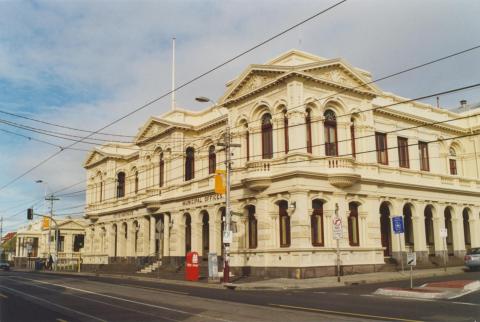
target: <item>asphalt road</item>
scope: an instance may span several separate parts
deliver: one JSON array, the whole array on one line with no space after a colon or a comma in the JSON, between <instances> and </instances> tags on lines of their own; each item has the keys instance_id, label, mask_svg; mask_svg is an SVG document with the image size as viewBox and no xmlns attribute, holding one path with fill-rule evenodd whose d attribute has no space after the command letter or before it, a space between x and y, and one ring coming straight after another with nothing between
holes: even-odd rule
<instances>
[{"instance_id":1,"label":"asphalt road","mask_svg":"<svg viewBox=\"0 0 480 322\"><path fill-rule=\"evenodd\" d=\"M191 321L386 321L480 321L480 292L475 292L453 300L438 300L432 301L382 297L371 295L377 288L388 286L408 286L410 281L403 281L378 284L367 284L345 287L291 291L237 291L157 283L151 282L101 277L79 276L16 272L0 272L0 321ZM463 279L480 279L480 272L444 277L415 280L416 285L429 281Z\"/></svg>"}]
</instances>

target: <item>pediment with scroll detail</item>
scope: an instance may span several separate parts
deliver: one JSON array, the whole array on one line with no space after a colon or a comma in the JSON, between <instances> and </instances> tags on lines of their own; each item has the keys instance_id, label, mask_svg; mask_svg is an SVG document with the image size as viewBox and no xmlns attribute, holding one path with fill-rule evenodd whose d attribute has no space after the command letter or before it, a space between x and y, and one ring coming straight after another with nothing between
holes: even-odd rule
<instances>
[{"instance_id":1,"label":"pediment with scroll detail","mask_svg":"<svg viewBox=\"0 0 480 322\"><path fill-rule=\"evenodd\" d=\"M253 70L246 75L243 79L233 86L232 90L225 96L225 99L233 99L239 97L255 90L267 84L272 82L276 79L285 73L284 71L269 71Z\"/></svg>"},{"instance_id":2,"label":"pediment with scroll detail","mask_svg":"<svg viewBox=\"0 0 480 322\"><path fill-rule=\"evenodd\" d=\"M87 168L90 165L97 163L106 158L106 156L99 152L95 150L96 151L90 152L90 153L87 157L87 158L84 164Z\"/></svg>"},{"instance_id":3,"label":"pediment with scroll detail","mask_svg":"<svg viewBox=\"0 0 480 322\"><path fill-rule=\"evenodd\" d=\"M154 118L151 118L140 131L137 136L135 140L135 142L143 141L157 136L158 135L162 133L171 126L171 125Z\"/></svg>"}]
</instances>

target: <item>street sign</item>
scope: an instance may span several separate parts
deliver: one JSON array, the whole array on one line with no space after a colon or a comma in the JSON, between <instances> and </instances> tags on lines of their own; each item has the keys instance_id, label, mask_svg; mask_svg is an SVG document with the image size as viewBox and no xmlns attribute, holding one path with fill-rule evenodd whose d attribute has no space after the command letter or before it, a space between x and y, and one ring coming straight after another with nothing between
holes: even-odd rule
<instances>
[{"instance_id":1,"label":"street sign","mask_svg":"<svg viewBox=\"0 0 480 322\"><path fill-rule=\"evenodd\" d=\"M223 243L226 244L231 244L233 241L233 232L230 230L225 230L223 233Z\"/></svg>"},{"instance_id":2,"label":"street sign","mask_svg":"<svg viewBox=\"0 0 480 322\"><path fill-rule=\"evenodd\" d=\"M342 222L341 218L337 217L334 217L333 220L333 239L335 240L339 240L343 238L343 231Z\"/></svg>"},{"instance_id":3,"label":"street sign","mask_svg":"<svg viewBox=\"0 0 480 322\"><path fill-rule=\"evenodd\" d=\"M441 228L440 231L440 237L443 238L447 238L448 234L448 232L446 228Z\"/></svg>"},{"instance_id":4,"label":"street sign","mask_svg":"<svg viewBox=\"0 0 480 322\"><path fill-rule=\"evenodd\" d=\"M414 252L410 252L408 253L407 254L407 265L412 266L416 266L416 253Z\"/></svg>"},{"instance_id":5,"label":"street sign","mask_svg":"<svg viewBox=\"0 0 480 322\"><path fill-rule=\"evenodd\" d=\"M395 234L405 233L404 232L403 218L400 216L396 216L392 218L393 228Z\"/></svg>"}]
</instances>

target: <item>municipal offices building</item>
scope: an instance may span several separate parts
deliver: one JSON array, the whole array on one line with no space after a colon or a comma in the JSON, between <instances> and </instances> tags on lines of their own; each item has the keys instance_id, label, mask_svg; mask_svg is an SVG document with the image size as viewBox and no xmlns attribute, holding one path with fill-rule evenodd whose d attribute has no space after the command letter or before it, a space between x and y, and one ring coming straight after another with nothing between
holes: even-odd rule
<instances>
[{"instance_id":1,"label":"municipal offices building","mask_svg":"<svg viewBox=\"0 0 480 322\"><path fill-rule=\"evenodd\" d=\"M336 242L333 238L333 219L337 214L342 220L344 233L340 243L341 264L345 273L377 271L399 256L400 251L416 251L419 264L426 266L441 262L444 251L444 241L440 235L442 228L448 232L445 245L450 263L458 261L469 248L480 246L480 168L477 152L480 148L479 136L471 136L480 130L479 110L462 107L454 112L397 96L369 83L373 78L369 72L352 66L342 59L327 59L293 49L264 64L248 66L237 78L227 83L219 104L200 111L177 109L160 116L152 116L141 128L131 143L110 143L90 151L84 165L88 176L86 217L89 221L83 253L84 264L116 264L148 258L157 258L165 265L181 265L187 251L195 251L205 258L210 251L222 257L222 234L225 211L224 197L214 193L214 172L224 168L224 153L217 144L222 142L226 127L230 126L233 142L242 146L233 148L232 205L235 230L231 247L231 264L233 271L258 275L307 277L334 274L336 261ZM403 216L405 231L399 238L393 232L391 220L394 216Z\"/></svg>"}]
</instances>

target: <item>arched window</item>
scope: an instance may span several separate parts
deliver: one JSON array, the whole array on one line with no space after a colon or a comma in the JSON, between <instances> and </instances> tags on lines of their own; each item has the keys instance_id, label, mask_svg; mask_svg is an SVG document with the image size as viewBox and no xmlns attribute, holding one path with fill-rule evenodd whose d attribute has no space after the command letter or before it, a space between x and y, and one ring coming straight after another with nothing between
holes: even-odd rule
<instances>
[{"instance_id":1,"label":"arched window","mask_svg":"<svg viewBox=\"0 0 480 322\"><path fill-rule=\"evenodd\" d=\"M305 121L306 125L306 139L307 153L312 153L312 138L311 119L311 111L312 110L308 109L306 111L306 117Z\"/></svg>"},{"instance_id":2,"label":"arched window","mask_svg":"<svg viewBox=\"0 0 480 322\"><path fill-rule=\"evenodd\" d=\"M330 109L325 111L324 115L325 119L324 121L325 143L325 152L326 156L338 156L337 128L336 116L335 113Z\"/></svg>"},{"instance_id":3,"label":"arched window","mask_svg":"<svg viewBox=\"0 0 480 322\"><path fill-rule=\"evenodd\" d=\"M311 216L311 225L312 245L315 246L324 246L323 222L323 203L319 200L313 200L312 203L313 212Z\"/></svg>"},{"instance_id":4,"label":"arched window","mask_svg":"<svg viewBox=\"0 0 480 322\"><path fill-rule=\"evenodd\" d=\"M452 147L450 147L449 152L449 162L450 174L453 175L457 175L458 173L457 169L456 156L456 152L454 148Z\"/></svg>"},{"instance_id":5,"label":"arched window","mask_svg":"<svg viewBox=\"0 0 480 322\"><path fill-rule=\"evenodd\" d=\"M464 238L465 244L468 250L469 247L470 249L471 243L470 225L469 220L469 212L467 208L466 207L463 211L463 222Z\"/></svg>"},{"instance_id":6,"label":"arched window","mask_svg":"<svg viewBox=\"0 0 480 322\"><path fill-rule=\"evenodd\" d=\"M123 172L119 172L117 175L117 198L120 198L125 196L125 173Z\"/></svg>"},{"instance_id":7,"label":"arched window","mask_svg":"<svg viewBox=\"0 0 480 322\"><path fill-rule=\"evenodd\" d=\"M283 200L278 203L279 210L280 228L280 246L283 247L289 247L290 245L290 218L288 214L288 202Z\"/></svg>"},{"instance_id":8,"label":"arched window","mask_svg":"<svg viewBox=\"0 0 480 322\"><path fill-rule=\"evenodd\" d=\"M194 161L195 163L194 156L195 152L193 147L190 147L186 149L185 171L185 181L188 181L194 179L194 170L195 172L194 165Z\"/></svg>"},{"instance_id":9,"label":"arched window","mask_svg":"<svg viewBox=\"0 0 480 322\"><path fill-rule=\"evenodd\" d=\"M215 146L213 145L212 144L209 148L208 156L209 162L209 174L215 173L216 169L216 157Z\"/></svg>"},{"instance_id":10,"label":"arched window","mask_svg":"<svg viewBox=\"0 0 480 322\"><path fill-rule=\"evenodd\" d=\"M258 243L257 238L257 220L255 216L255 206L249 206L247 207L248 213L248 246L251 250L257 248Z\"/></svg>"},{"instance_id":11,"label":"arched window","mask_svg":"<svg viewBox=\"0 0 480 322\"><path fill-rule=\"evenodd\" d=\"M134 188L135 194L137 194L139 189L139 176L138 171L135 171L135 177Z\"/></svg>"},{"instance_id":12,"label":"arched window","mask_svg":"<svg viewBox=\"0 0 480 322\"><path fill-rule=\"evenodd\" d=\"M262 120L262 158L265 159L269 159L273 158L273 136L272 119L271 114L267 113L263 115Z\"/></svg>"},{"instance_id":13,"label":"arched window","mask_svg":"<svg viewBox=\"0 0 480 322\"><path fill-rule=\"evenodd\" d=\"M354 118L351 118L350 132L351 138L351 145L352 157L355 158L356 156L356 150L355 133L355 127Z\"/></svg>"},{"instance_id":14,"label":"arched window","mask_svg":"<svg viewBox=\"0 0 480 322\"><path fill-rule=\"evenodd\" d=\"M245 137L246 141L246 161L249 161L250 159L250 150L249 135L249 131L247 126Z\"/></svg>"},{"instance_id":15,"label":"arched window","mask_svg":"<svg viewBox=\"0 0 480 322\"><path fill-rule=\"evenodd\" d=\"M161 152L159 158L160 158L159 163L159 186L162 187L164 186L165 176L165 165L164 156L163 152Z\"/></svg>"},{"instance_id":16,"label":"arched window","mask_svg":"<svg viewBox=\"0 0 480 322\"><path fill-rule=\"evenodd\" d=\"M285 148L284 146L285 152L285 154L288 154L289 150L289 132L288 134L289 127L289 123L288 119L287 110L285 109L283 113L284 113L284 140Z\"/></svg>"},{"instance_id":17,"label":"arched window","mask_svg":"<svg viewBox=\"0 0 480 322\"><path fill-rule=\"evenodd\" d=\"M411 246L415 245L414 244L414 237L413 230L412 213L411 206L410 204L406 204L403 208L404 226L404 230L405 244Z\"/></svg>"},{"instance_id":18,"label":"arched window","mask_svg":"<svg viewBox=\"0 0 480 322\"><path fill-rule=\"evenodd\" d=\"M349 203L349 208L350 212L348 218L348 228L349 242L350 246L359 246L359 234L358 213L358 204L353 202Z\"/></svg>"}]
</instances>

